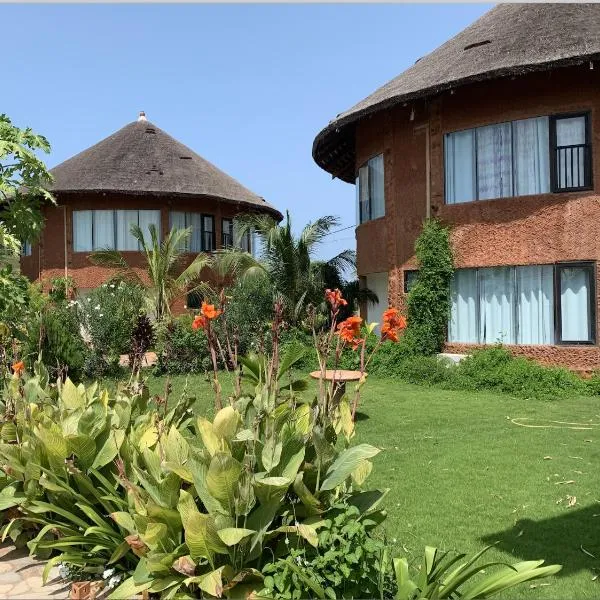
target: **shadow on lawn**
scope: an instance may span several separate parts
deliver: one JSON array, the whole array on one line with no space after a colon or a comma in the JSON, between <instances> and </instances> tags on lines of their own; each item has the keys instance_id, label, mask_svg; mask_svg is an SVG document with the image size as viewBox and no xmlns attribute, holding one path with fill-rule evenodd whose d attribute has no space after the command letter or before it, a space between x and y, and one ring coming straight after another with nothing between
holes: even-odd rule
<instances>
[{"instance_id":1,"label":"shadow on lawn","mask_svg":"<svg viewBox=\"0 0 600 600\"><path fill-rule=\"evenodd\" d=\"M523 560L545 559L546 564L560 564L564 566L559 575L568 575L584 569L593 569L600 570L600 536L598 532L600 525L600 504L578 509L566 509L563 515L537 521L526 519L519 520L512 528L482 537L482 541L487 544L497 544L498 548ZM597 558L593 558L584 552L583 548Z\"/></svg>"}]
</instances>

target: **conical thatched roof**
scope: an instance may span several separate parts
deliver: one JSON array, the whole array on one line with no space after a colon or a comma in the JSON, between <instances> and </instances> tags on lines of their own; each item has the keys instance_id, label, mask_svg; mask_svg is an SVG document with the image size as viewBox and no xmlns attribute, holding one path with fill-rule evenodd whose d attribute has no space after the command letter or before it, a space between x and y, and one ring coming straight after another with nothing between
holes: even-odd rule
<instances>
[{"instance_id":1,"label":"conical thatched roof","mask_svg":"<svg viewBox=\"0 0 600 600\"><path fill-rule=\"evenodd\" d=\"M400 75L348 110L340 114L318 134L313 144L313 157L320 166L337 177L349 182L354 181L354 125L361 118L402 102L426 97L473 81L498 78L578 64L600 58L600 4L537 4L508 4L498 5L452 39L421 59Z\"/></svg>"},{"instance_id":2,"label":"conical thatched roof","mask_svg":"<svg viewBox=\"0 0 600 600\"><path fill-rule=\"evenodd\" d=\"M138 120L125 126L110 136L51 169L54 180L51 189L55 192L116 192L124 194L151 194L173 196L211 197L226 201L241 203L262 209L281 219L281 214L272 206L231 177L153 124L141 113Z\"/></svg>"}]
</instances>

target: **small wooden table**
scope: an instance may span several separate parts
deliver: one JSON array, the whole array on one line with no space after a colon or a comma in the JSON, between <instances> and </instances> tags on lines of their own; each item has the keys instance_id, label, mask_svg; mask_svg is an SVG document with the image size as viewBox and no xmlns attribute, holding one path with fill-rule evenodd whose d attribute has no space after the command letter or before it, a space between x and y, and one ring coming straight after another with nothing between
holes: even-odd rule
<instances>
[{"instance_id":1,"label":"small wooden table","mask_svg":"<svg viewBox=\"0 0 600 600\"><path fill-rule=\"evenodd\" d=\"M345 393L346 389L346 383L350 381L357 381L361 379L362 375L360 371L346 370L326 370L324 376L324 381L333 381L334 385L333 400L340 400ZM311 377L318 380L321 379L322 373L321 371L314 371L310 373Z\"/></svg>"}]
</instances>

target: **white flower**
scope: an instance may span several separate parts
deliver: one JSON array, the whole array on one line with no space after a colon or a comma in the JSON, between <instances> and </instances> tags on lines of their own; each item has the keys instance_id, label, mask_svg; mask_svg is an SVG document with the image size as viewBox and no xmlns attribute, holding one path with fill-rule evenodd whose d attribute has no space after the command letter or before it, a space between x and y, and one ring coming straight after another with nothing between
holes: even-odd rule
<instances>
[{"instance_id":1,"label":"white flower","mask_svg":"<svg viewBox=\"0 0 600 600\"><path fill-rule=\"evenodd\" d=\"M91 302L91 300L88 296L87 301L87 302Z\"/></svg>"},{"instance_id":2,"label":"white flower","mask_svg":"<svg viewBox=\"0 0 600 600\"><path fill-rule=\"evenodd\" d=\"M100 305L97 305L93 308L98 311L99 309L100 311Z\"/></svg>"},{"instance_id":3,"label":"white flower","mask_svg":"<svg viewBox=\"0 0 600 600\"><path fill-rule=\"evenodd\" d=\"M60 564L58 568L59 573L60 577L64 579L68 578L70 571L67 565L61 564Z\"/></svg>"},{"instance_id":4,"label":"white flower","mask_svg":"<svg viewBox=\"0 0 600 600\"><path fill-rule=\"evenodd\" d=\"M103 317L103 314L101 313L100 312L99 317Z\"/></svg>"},{"instance_id":5,"label":"white flower","mask_svg":"<svg viewBox=\"0 0 600 600\"><path fill-rule=\"evenodd\" d=\"M103 579L105 579L109 578L115 573L115 569L114 568L105 569L102 575Z\"/></svg>"},{"instance_id":6,"label":"white flower","mask_svg":"<svg viewBox=\"0 0 600 600\"><path fill-rule=\"evenodd\" d=\"M121 576L120 575L116 575L112 577L109 580L107 585L109 589L111 589L115 587L119 584L121 580Z\"/></svg>"},{"instance_id":7,"label":"white flower","mask_svg":"<svg viewBox=\"0 0 600 600\"><path fill-rule=\"evenodd\" d=\"M111 288L115 288L115 285L113 284L110 285Z\"/></svg>"}]
</instances>

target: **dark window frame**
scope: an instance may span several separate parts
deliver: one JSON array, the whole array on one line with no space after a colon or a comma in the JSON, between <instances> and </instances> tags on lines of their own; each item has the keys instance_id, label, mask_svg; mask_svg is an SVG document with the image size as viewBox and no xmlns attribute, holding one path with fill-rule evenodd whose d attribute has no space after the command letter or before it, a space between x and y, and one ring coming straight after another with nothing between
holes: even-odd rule
<instances>
[{"instance_id":1,"label":"dark window frame","mask_svg":"<svg viewBox=\"0 0 600 600\"><path fill-rule=\"evenodd\" d=\"M417 269L405 269L403 272L403 286L404 294L408 294L410 292L410 288L418 276L419 270ZM415 278L412 282L408 280L414 277Z\"/></svg>"},{"instance_id":2,"label":"dark window frame","mask_svg":"<svg viewBox=\"0 0 600 600\"><path fill-rule=\"evenodd\" d=\"M554 340L552 344L540 344L540 346L595 346L597 342L596 301L596 283L597 265L596 261L582 260L565 262L534 264L498 265L498 267L511 269L514 287L512 292L518 295L518 287L516 282L517 268L531 266L551 266L553 281L553 316L554 322L553 326ZM561 288L560 275L562 268L582 268L589 269L590 274L589 279L590 283L588 309L588 319L590 330L590 339L577 341L563 340L561 328L562 316ZM475 316L477 332L477 339L481 341L482 333L481 329L480 300L481 289L480 284L480 270L497 267L491 267L468 267L463 270L475 270L476 288ZM513 304L513 314L515 334L515 342L509 342L504 345L532 345L518 343L519 336L518 299L516 295ZM478 341L475 345L489 346L490 344ZM447 331L446 338L447 343L467 343L465 342L449 342Z\"/></svg>"},{"instance_id":3,"label":"dark window frame","mask_svg":"<svg viewBox=\"0 0 600 600\"><path fill-rule=\"evenodd\" d=\"M358 203L358 225L361 225L367 222L385 217L385 153L382 151L376 153L371 156L360 165L356 172L356 180ZM384 214L378 217L373 217L373 212L372 210L373 204L371 196L372 188L370 161L380 156L382 156L384 185ZM367 167L367 179L368 195L367 208L368 216L363 219L363 211L361 210L360 193L361 188L360 175L360 170L365 167Z\"/></svg>"},{"instance_id":4,"label":"dark window frame","mask_svg":"<svg viewBox=\"0 0 600 600\"><path fill-rule=\"evenodd\" d=\"M234 243L233 224L233 219L224 217L223 216L221 224L221 246L224 248L232 248ZM227 232L225 225L227 222ZM227 242L227 236L230 239Z\"/></svg>"},{"instance_id":5,"label":"dark window frame","mask_svg":"<svg viewBox=\"0 0 600 600\"><path fill-rule=\"evenodd\" d=\"M577 191L585 191L593 189L593 150L591 124L591 115L590 110L570 113L561 113L550 115L549 129L550 155L550 184L552 193L561 193ZM581 186L563 187L559 187L559 183L556 160L556 156L558 149L556 124L558 120L567 119L572 118L585 118L585 141L583 145L584 151L583 170L584 168L584 184ZM559 148L569 148L572 146L562 146Z\"/></svg>"},{"instance_id":6,"label":"dark window frame","mask_svg":"<svg viewBox=\"0 0 600 600\"><path fill-rule=\"evenodd\" d=\"M215 223L215 219L214 215L202 213L201 216L201 252L211 252L216 250L216 238ZM210 218L212 222L212 229L208 231L205 227L205 219ZM210 243L207 243L207 234L210 234Z\"/></svg>"},{"instance_id":7,"label":"dark window frame","mask_svg":"<svg viewBox=\"0 0 600 600\"><path fill-rule=\"evenodd\" d=\"M595 261L568 261L554 264L554 293L555 297L554 304L554 323L555 345L584 345L589 346L596 345L596 330L597 326L596 321L596 265ZM590 339L577 341L563 340L562 335L562 315L561 286L560 273L563 268L581 268L589 270L589 278L590 284L588 310L588 319L590 330Z\"/></svg>"}]
</instances>

